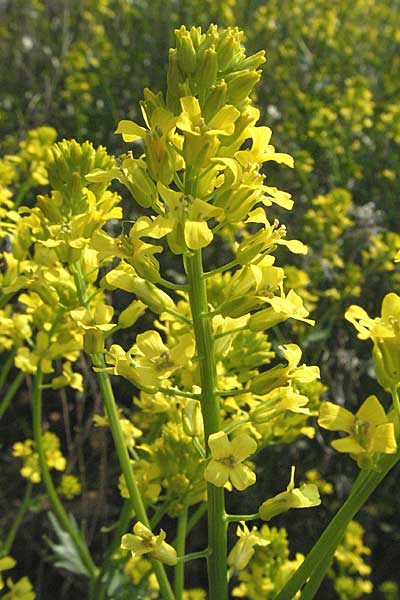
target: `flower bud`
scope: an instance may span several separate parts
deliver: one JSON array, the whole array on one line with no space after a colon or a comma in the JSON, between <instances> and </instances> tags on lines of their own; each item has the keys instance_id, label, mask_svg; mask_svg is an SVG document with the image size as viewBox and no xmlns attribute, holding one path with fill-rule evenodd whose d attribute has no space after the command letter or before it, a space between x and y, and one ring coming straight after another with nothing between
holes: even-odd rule
<instances>
[{"instance_id":1,"label":"flower bud","mask_svg":"<svg viewBox=\"0 0 400 600\"><path fill-rule=\"evenodd\" d=\"M102 353L104 349L104 333L101 331L93 328L85 332L83 336L83 348L85 352L89 354L93 354Z\"/></svg>"},{"instance_id":2,"label":"flower bud","mask_svg":"<svg viewBox=\"0 0 400 600\"><path fill-rule=\"evenodd\" d=\"M131 304L120 313L118 321L118 326L121 328L127 328L133 326L136 322L143 314L146 308L145 304L139 300L134 300Z\"/></svg>"},{"instance_id":3,"label":"flower bud","mask_svg":"<svg viewBox=\"0 0 400 600\"><path fill-rule=\"evenodd\" d=\"M129 175L128 187L137 203L142 207L147 208L153 205L156 201L158 197L156 186L148 174L144 162L140 160L136 160L132 158L128 158L123 161L122 167Z\"/></svg>"},{"instance_id":4,"label":"flower bud","mask_svg":"<svg viewBox=\"0 0 400 600\"><path fill-rule=\"evenodd\" d=\"M209 94L206 101L203 112L204 114L204 118L206 122L210 121L215 114L226 104L226 97L228 88L226 83L223 79L222 81L215 85L213 85Z\"/></svg>"},{"instance_id":5,"label":"flower bud","mask_svg":"<svg viewBox=\"0 0 400 600\"><path fill-rule=\"evenodd\" d=\"M228 87L227 96L227 101L236 106L240 106L244 104L254 87L260 79L261 75L258 71L244 71L235 74L227 80Z\"/></svg>"},{"instance_id":6,"label":"flower bud","mask_svg":"<svg viewBox=\"0 0 400 600\"><path fill-rule=\"evenodd\" d=\"M176 35L177 47L177 58L178 64L182 72L189 75L193 73L196 67L196 53L191 36L183 25L180 29L175 31Z\"/></svg>"},{"instance_id":7,"label":"flower bud","mask_svg":"<svg viewBox=\"0 0 400 600\"><path fill-rule=\"evenodd\" d=\"M182 419L184 432L191 437L202 437L204 429L203 428L203 419L201 410L201 406L199 401L194 399L187 399L183 412Z\"/></svg>"},{"instance_id":8,"label":"flower bud","mask_svg":"<svg viewBox=\"0 0 400 600\"><path fill-rule=\"evenodd\" d=\"M373 357L377 379L382 388L389 391L394 386L398 386L400 382L400 346L398 337L392 338L385 338L379 341L378 344L374 344Z\"/></svg>"},{"instance_id":9,"label":"flower bud","mask_svg":"<svg viewBox=\"0 0 400 600\"><path fill-rule=\"evenodd\" d=\"M217 75L218 70L217 53L214 47L206 49L203 53L198 55L198 66L196 72L196 77L198 84L198 88L205 91L209 89L215 82Z\"/></svg>"}]
</instances>

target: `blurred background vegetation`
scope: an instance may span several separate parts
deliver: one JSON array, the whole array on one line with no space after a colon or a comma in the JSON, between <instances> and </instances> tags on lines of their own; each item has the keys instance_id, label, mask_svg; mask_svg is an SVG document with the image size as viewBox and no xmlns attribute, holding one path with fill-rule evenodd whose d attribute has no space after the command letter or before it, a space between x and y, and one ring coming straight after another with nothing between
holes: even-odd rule
<instances>
[{"instance_id":1,"label":"blurred background vegetation","mask_svg":"<svg viewBox=\"0 0 400 600\"><path fill-rule=\"evenodd\" d=\"M207 27L209 23L243 28L248 54L266 49L267 60L256 100L264 123L273 128L273 145L295 157L295 170L268 167L269 182L293 193L296 204L292 215L275 213L288 227L290 238L300 239L310 246L308 255L287 264L288 284L302 295L317 325L312 329L298 325L282 332L285 340L289 335L305 349L305 362L320 365L327 399L355 408L366 395L377 391L368 344L358 342L352 329L343 321L344 310L352 303L363 305L371 316L379 314L381 300L388 291L400 292L399 272L394 270L393 257L400 245L399 212L400 114L400 0L177 0L0 0L0 187L2 194L13 194L16 205L28 203L47 187L46 165L47 149L54 141L65 138L105 145L110 154L125 151L114 132L120 118L140 120L139 103L146 85L157 92L165 87L168 48L173 44L173 31L182 24ZM107 478L115 476L116 466L108 459L104 430L91 431L93 408L100 403L96 395L74 406L74 398L61 391L46 415L59 433L79 470L83 497L70 507L79 518L86 519L90 539L104 522L102 511L117 500L107 493ZM361 568L356 559L369 553L349 547L355 557L337 561L335 591L331 583L324 592L327 598L358 598L369 592L339 578L369 577L374 585L373 598L398 598L394 583L400 583L397 565L400 558L400 522L397 505L394 473L369 502L358 519L365 529L364 542L373 552L365 558L373 573ZM306 552L330 515L345 497L356 472L351 461L335 456L319 434L312 440L300 438L282 459L282 448L269 449L264 492L270 494L277 471L288 472L288 465L295 460L301 476L318 464L319 473L334 486L318 516L276 520L288 530L292 552ZM0 501L0 526L6 530L10 511L15 511L24 492L16 461L10 458L9 443L29 434L29 381L2 424L1 460L6 464L0 486L8 491ZM29 517L16 550L24 573L29 573L42 600L58 579L55 571L46 571L47 559L37 521ZM70 449L62 419L69 412L79 445ZM73 583L67 579L58 597L67 598ZM221 261L221 253L209 257L211 263ZM100 480L90 474L93 461ZM10 473L16 476L10 487Z\"/></svg>"}]
</instances>

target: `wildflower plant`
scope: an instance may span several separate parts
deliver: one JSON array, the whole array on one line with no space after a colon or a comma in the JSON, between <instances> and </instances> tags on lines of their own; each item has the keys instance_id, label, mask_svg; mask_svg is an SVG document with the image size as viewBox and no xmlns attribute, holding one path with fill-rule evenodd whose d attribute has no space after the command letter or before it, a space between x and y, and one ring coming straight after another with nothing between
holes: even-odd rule
<instances>
[{"instance_id":1,"label":"wildflower plant","mask_svg":"<svg viewBox=\"0 0 400 600\"><path fill-rule=\"evenodd\" d=\"M321 386L319 367L303 363L301 346L281 338L278 357L272 342L277 326L289 320L311 327L315 324L298 291L284 288L285 270L280 264L280 249L303 256L308 249L301 241L287 239L287 230L274 216L274 207L291 211L294 200L267 178L269 163L293 167L293 157L274 149L270 127L258 124L260 113L251 100L265 60L263 51L247 57L242 42L243 34L236 28L220 30L212 24L206 32L194 27L176 29L176 47L170 50L166 94L145 89L142 107L143 124L123 119L115 129L126 145L126 153L115 159L104 148L65 140L52 146L46 162L51 191L38 196L35 204L13 211L6 228L12 249L3 253L1 350L12 351L9 363L33 379L33 438L14 444L13 454L23 460L22 475L34 483L42 481L62 532L73 549L73 570L88 576L90 600L111 597L110 576L117 562L124 564L124 574L143 569L150 596L181 600L197 593L185 591L185 564L192 560L206 560L209 600L227 600L231 576L239 580L232 596L293 598L304 585L304 597L312 598L352 517L398 458L395 411L386 413L375 396L370 396L355 415L329 402L322 405L318 423L329 430L345 432L349 435L332 446L355 457L362 470L351 495L308 556L289 561L284 535L268 526L247 528L246 521L269 520L289 510L320 505L318 486L310 481L295 487L293 466L287 490L265 500L248 515L227 513L230 491L243 492L258 481L257 454L269 445L315 434L307 419L318 413ZM64 474L57 488L49 469L63 471L67 466L56 435L42 431L42 393L68 386L80 393L84 385L77 362L82 350L91 363L103 398L105 415L96 415L95 425L110 428L121 471L118 488L126 501L116 527L119 539L98 567L82 533L67 513L59 497L72 498L82 490L73 475ZM353 320L360 319L360 331L373 339L384 389L391 389L397 410L398 373L396 353L398 297L390 294L378 323L349 308ZM187 554L187 535L207 512L207 547ZM112 378L119 377L132 386L133 410L125 414L113 395ZM120 196L112 187L115 180L125 188L139 215L132 224L125 220ZM205 254L219 250L228 239L233 257L207 272ZM168 280L160 255L173 255L181 275ZM124 291L130 303L119 313L110 300ZM238 522L236 545L228 549L228 526ZM152 327L135 335L134 326L144 315ZM177 523L166 532L158 526L165 514ZM125 330L130 344L117 343L120 330ZM17 301L22 310L14 312L10 299ZM127 532L134 517L133 533Z\"/></svg>"}]
</instances>

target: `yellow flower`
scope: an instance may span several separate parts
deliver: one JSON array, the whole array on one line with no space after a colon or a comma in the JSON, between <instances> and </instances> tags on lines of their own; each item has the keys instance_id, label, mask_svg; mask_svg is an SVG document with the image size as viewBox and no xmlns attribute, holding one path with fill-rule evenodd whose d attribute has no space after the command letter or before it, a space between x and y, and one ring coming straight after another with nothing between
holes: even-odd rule
<instances>
[{"instance_id":1,"label":"yellow flower","mask_svg":"<svg viewBox=\"0 0 400 600\"><path fill-rule=\"evenodd\" d=\"M7 557L0 558L0 590L4 588L4 582L1 575L1 572L7 570L11 569L16 565L16 561L11 557L9 556L5 556Z\"/></svg>"},{"instance_id":2,"label":"yellow flower","mask_svg":"<svg viewBox=\"0 0 400 600\"><path fill-rule=\"evenodd\" d=\"M283 492L270 499L266 500L261 506L259 510L260 517L264 520L267 521L275 516L292 508L307 508L320 505L321 501L319 495L318 489L316 485L307 483L302 485L298 488L294 488L294 479L295 467L292 465L291 472L291 476L290 481L285 492Z\"/></svg>"},{"instance_id":3,"label":"yellow flower","mask_svg":"<svg viewBox=\"0 0 400 600\"><path fill-rule=\"evenodd\" d=\"M150 553L155 558L168 565L175 565L177 562L177 557L175 549L167 543L165 541L166 536L165 532L161 529L159 535L155 535L142 523L138 520L133 529L134 534L126 534L122 537L121 544L121 548L130 550L133 556L140 556L146 553Z\"/></svg>"},{"instance_id":4,"label":"yellow flower","mask_svg":"<svg viewBox=\"0 0 400 600\"><path fill-rule=\"evenodd\" d=\"M255 377L251 383L250 388L251 392L260 395L266 394L275 388L284 385L292 380L301 383L308 383L320 378L319 368L316 366L307 366L304 364L298 367L302 353L300 347L295 344L289 344L278 347L288 362L288 366L278 365Z\"/></svg>"},{"instance_id":5,"label":"yellow flower","mask_svg":"<svg viewBox=\"0 0 400 600\"><path fill-rule=\"evenodd\" d=\"M156 385L160 380L168 378L173 372L186 365L195 352L195 345L192 335L188 333L181 336L179 342L170 349L165 345L159 333L154 330L150 330L137 336L136 343L132 349L134 356L134 363L136 367L136 374L142 386L147 386Z\"/></svg>"},{"instance_id":6,"label":"yellow flower","mask_svg":"<svg viewBox=\"0 0 400 600\"><path fill-rule=\"evenodd\" d=\"M249 328L253 331L261 331L272 327L281 322L291 318L305 322L311 325L315 324L314 320L308 319L309 311L304 307L302 298L293 290L290 290L286 297L282 290L281 296L274 296L265 300L271 305L271 307L260 311L251 316L248 322Z\"/></svg>"},{"instance_id":7,"label":"yellow flower","mask_svg":"<svg viewBox=\"0 0 400 600\"><path fill-rule=\"evenodd\" d=\"M35 600L36 595L32 588L32 584L27 577L23 577L14 584L11 578L7 578L7 584L10 590L9 592L2 596L2 600Z\"/></svg>"},{"instance_id":8,"label":"yellow flower","mask_svg":"<svg viewBox=\"0 0 400 600\"><path fill-rule=\"evenodd\" d=\"M261 537L255 526L250 531L244 522L241 524L242 530L239 525L236 532L239 539L238 541L229 554L227 560L228 565L237 572L242 571L248 564L255 552L254 547L257 545L267 547L271 542Z\"/></svg>"},{"instance_id":9,"label":"yellow flower","mask_svg":"<svg viewBox=\"0 0 400 600\"><path fill-rule=\"evenodd\" d=\"M81 486L79 480L73 475L63 475L58 489L59 493L69 500L73 498L81 493Z\"/></svg>"},{"instance_id":10,"label":"yellow flower","mask_svg":"<svg viewBox=\"0 0 400 600\"><path fill-rule=\"evenodd\" d=\"M349 307L345 314L345 318L352 323L357 330L359 339L366 339L371 338L374 344L374 349L373 354L378 381L384 389L399 385L400 381L400 296L394 293L388 293L383 300L381 310L381 316L374 319L370 318L364 309L359 306L353 305Z\"/></svg>"},{"instance_id":11,"label":"yellow flower","mask_svg":"<svg viewBox=\"0 0 400 600\"><path fill-rule=\"evenodd\" d=\"M397 447L393 423L388 419L382 406L376 397L371 394L363 403L355 415L343 407L325 401L321 406L318 422L320 426L331 431L343 431L349 434L348 436L332 442L332 446L339 452L349 453L357 462L361 468L370 466L376 452L391 454L396 452Z\"/></svg>"},{"instance_id":12,"label":"yellow flower","mask_svg":"<svg viewBox=\"0 0 400 600\"><path fill-rule=\"evenodd\" d=\"M241 491L254 484L256 480L256 475L250 468L241 463L257 450L257 444L253 438L246 434L239 434L230 442L226 433L222 431L209 435L208 443L211 453L211 459L204 472L204 476L207 481L218 487L222 487L230 480L233 486L237 489Z\"/></svg>"}]
</instances>

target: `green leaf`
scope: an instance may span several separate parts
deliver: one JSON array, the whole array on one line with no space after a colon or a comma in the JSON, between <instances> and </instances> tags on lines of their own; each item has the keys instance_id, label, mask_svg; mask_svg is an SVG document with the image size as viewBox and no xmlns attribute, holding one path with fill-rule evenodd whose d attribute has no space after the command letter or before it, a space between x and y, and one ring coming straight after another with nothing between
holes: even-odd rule
<instances>
[{"instance_id":1,"label":"green leaf","mask_svg":"<svg viewBox=\"0 0 400 600\"><path fill-rule=\"evenodd\" d=\"M56 567L61 568L73 573L91 577L77 550L68 532L63 529L54 515L50 511L48 515L50 522L58 539L58 543L54 542L49 539L46 540L50 547L53 553L52 559ZM78 531L78 526L73 516L70 513L69 519L73 528Z\"/></svg>"}]
</instances>

